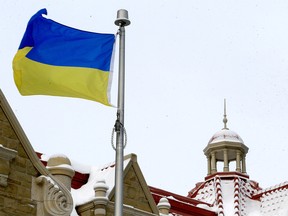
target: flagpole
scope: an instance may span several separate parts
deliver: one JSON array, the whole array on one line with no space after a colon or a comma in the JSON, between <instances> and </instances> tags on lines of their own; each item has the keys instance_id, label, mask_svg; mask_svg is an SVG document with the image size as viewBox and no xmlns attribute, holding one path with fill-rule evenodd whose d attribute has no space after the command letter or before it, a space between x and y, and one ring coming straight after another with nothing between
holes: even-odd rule
<instances>
[{"instance_id":1,"label":"flagpole","mask_svg":"<svg viewBox=\"0 0 288 216\"><path fill-rule=\"evenodd\" d=\"M124 145L124 109L125 87L125 26L129 26L130 22L128 18L128 11L123 9L117 10L117 18L115 21L115 25L119 26L119 31L118 31L120 39L119 46L119 64L118 87L118 98L117 119L115 124L116 138L116 157L115 164L116 162L115 175L115 203L114 216L123 216L123 179Z\"/></svg>"}]
</instances>

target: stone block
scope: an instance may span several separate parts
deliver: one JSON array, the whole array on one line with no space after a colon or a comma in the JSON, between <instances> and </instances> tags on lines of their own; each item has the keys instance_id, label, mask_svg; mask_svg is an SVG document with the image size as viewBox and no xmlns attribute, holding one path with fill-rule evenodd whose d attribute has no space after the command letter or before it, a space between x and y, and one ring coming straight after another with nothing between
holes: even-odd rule
<instances>
[{"instance_id":1,"label":"stone block","mask_svg":"<svg viewBox=\"0 0 288 216\"><path fill-rule=\"evenodd\" d=\"M2 108L0 108L0 124L3 123L8 122L6 115L5 116L4 112Z\"/></svg>"},{"instance_id":2,"label":"stone block","mask_svg":"<svg viewBox=\"0 0 288 216\"><path fill-rule=\"evenodd\" d=\"M31 198L31 188L27 188L20 186L18 188L18 197L21 198L19 197L24 198Z\"/></svg>"},{"instance_id":3,"label":"stone block","mask_svg":"<svg viewBox=\"0 0 288 216\"><path fill-rule=\"evenodd\" d=\"M9 161L5 159L0 158L0 174L7 175L9 174L10 170Z\"/></svg>"},{"instance_id":4,"label":"stone block","mask_svg":"<svg viewBox=\"0 0 288 216\"><path fill-rule=\"evenodd\" d=\"M6 138L6 147L14 150L18 151L18 146L20 142L17 140Z\"/></svg>"},{"instance_id":5,"label":"stone block","mask_svg":"<svg viewBox=\"0 0 288 216\"><path fill-rule=\"evenodd\" d=\"M39 175L38 171L37 171L32 163L28 160L26 162L26 172L27 174L35 177Z\"/></svg>"},{"instance_id":6,"label":"stone block","mask_svg":"<svg viewBox=\"0 0 288 216\"><path fill-rule=\"evenodd\" d=\"M22 179L20 180L26 182L31 183L32 181L32 177L29 175L25 173L20 172L15 170L13 170L10 175L9 178L13 180L17 180L16 181L20 179Z\"/></svg>"},{"instance_id":7,"label":"stone block","mask_svg":"<svg viewBox=\"0 0 288 216\"><path fill-rule=\"evenodd\" d=\"M0 208L1 210L4 206L4 197L2 196L0 196Z\"/></svg>"},{"instance_id":8,"label":"stone block","mask_svg":"<svg viewBox=\"0 0 288 216\"><path fill-rule=\"evenodd\" d=\"M10 125L8 124L3 124L2 127L2 135L5 137L12 139L17 139L17 137L14 131Z\"/></svg>"},{"instance_id":9,"label":"stone block","mask_svg":"<svg viewBox=\"0 0 288 216\"><path fill-rule=\"evenodd\" d=\"M13 196L16 198L18 191L18 187L20 186L13 184L8 184L8 187L7 185L5 192L8 194L6 195Z\"/></svg>"},{"instance_id":10,"label":"stone block","mask_svg":"<svg viewBox=\"0 0 288 216\"><path fill-rule=\"evenodd\" d=\"M24 171L26 171L26 159L18 156L18 157L15 158L14 163L16 166L16 171L17 169L17 167L23 168L25 169L23 169L17 170L23 172Z\"/></svg>"},{"instance_id":11,"label":"stone block","mask_svg":"<svg viewBox=\"0 0 288 216\"><path fill-rule=\"evenodd\" d=\"M18 143L18 150L17 148L18 153L18 157L19 155L20 157L28 159L28 157L25 151L22 146L21 147Z\"/></svg>"}]
</instances>

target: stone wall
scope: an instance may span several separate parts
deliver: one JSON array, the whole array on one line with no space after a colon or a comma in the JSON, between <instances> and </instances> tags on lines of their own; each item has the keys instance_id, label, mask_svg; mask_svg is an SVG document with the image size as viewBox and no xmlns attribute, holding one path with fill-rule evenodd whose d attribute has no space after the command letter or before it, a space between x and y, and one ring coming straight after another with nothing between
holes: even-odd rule
<instances>
[{"instance_id":1,"label":"stone wall","mask_svg":"<svg viewBox=\"0 0 288 216\"><path fill-rule=\"evenodd\" d=\"M124 203L127 205L132 206L135 208L140 209L144 211L152 213L151 207L148 200L143 191L143 189L133 167L131 167L125 177L124 186Z\"/></svg>"},{"instance_id":2,"label":"stone wall","mask_svg":"<svg viewBox=\"0 0 288 216\"><path fill-rule=\"evenodd\" d=\"M31 216L36 215L36 207L37 203L34 203L31 198L32 177L40 176L38 172L34 167L32 163L29 159L15 132L3 110L1 106L0 108L0 168L1 183L0 186L0 216Z\"/></svg>"}]
</instances>

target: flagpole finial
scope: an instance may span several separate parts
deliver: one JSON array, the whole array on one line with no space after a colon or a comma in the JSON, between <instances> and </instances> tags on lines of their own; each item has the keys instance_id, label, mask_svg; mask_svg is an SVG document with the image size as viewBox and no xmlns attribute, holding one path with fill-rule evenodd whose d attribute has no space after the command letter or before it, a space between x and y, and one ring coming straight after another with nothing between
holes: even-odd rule
<instances>
[{"instance_id":1,"label":"flagpole finial","mask_svg":"<svg viewBox=\"0 0 288 216\"><path fill-rule=\"evenodd\" d=\"M117 11L117 17L114 23L116 24L114 25L121 26L126 26L130 25L131 22L130 21L128 17L128 11L124 9L121 9Z\"/></svg>"},{"instance_id":2,"label":"flagpole finial","mask_svg":"<svg viewBox=\"0 0 288 216\"><path fill-rule=\"evenodd\" d=\"M228 129L227 126L228 118L227 120L226 109L226 99L224 99L224 119L223 117L224 128L222 129Z\"/></svg>"}]
</instances>

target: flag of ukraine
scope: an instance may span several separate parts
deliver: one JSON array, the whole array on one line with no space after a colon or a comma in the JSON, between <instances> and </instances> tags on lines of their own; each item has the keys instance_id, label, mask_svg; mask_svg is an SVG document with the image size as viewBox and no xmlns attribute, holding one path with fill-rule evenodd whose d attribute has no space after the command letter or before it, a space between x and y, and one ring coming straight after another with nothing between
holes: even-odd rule
<instances>
[{"instance_id":1,"label":"flag of ukraine","mask_svg":"<svg viewBox=\"0 0 288 216\"><path fill-rule=\"evenodd\" d=\"M19 91L22 95L44 95L61 96L81 98L96 101L109 106L110 105L110 90L112 74L111 68L115 39L115 34L102 34L83 31L65 26L42 16L42 14L47 14L46 9L42 9L31 18L29 22L18 51L13 60L14 81Z\"/></svg>"}]
</instances>

